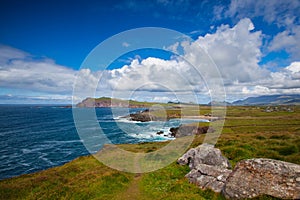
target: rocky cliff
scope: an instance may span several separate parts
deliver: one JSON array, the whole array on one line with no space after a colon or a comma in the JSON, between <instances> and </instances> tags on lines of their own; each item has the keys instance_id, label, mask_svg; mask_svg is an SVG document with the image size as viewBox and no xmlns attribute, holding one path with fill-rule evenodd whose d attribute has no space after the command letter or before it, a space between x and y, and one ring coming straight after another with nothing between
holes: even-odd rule
<instances>
[{"instance_id":1,"label":"rocky cliff","mask_svg":"<svg viewBox=\"0 0 300 200\"><path fill-rule=\"evenodd\" d=\"M130 100L126 100L116 99L106 97L102 97L100 98L87 98L85 99L81 102L76 105L76 107L90 107L88 108L95 107L120 107L137 108L142 108L149 107L149 104L151 103L143 102L139 102Z\"/></svg>"}]
</instances>

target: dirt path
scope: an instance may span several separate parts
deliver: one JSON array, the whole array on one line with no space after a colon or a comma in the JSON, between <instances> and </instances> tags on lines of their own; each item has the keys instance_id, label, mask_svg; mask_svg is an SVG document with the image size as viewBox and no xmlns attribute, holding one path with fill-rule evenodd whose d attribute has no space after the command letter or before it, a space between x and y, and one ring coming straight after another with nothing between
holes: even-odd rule
<instances>
[{"instance_id":1,"label":"dirt path","mask_svg":"<svg viewBox=\"0 0 300 200\"><path fill-rule=\"evenodd\" d=\"M123 192L116 196L116 200L136 200L141 199L141 196L139 188L139 183L142 177L142 175L140 174L136 174L133 180L127 189Z\"/></svg>"}]
</instances>

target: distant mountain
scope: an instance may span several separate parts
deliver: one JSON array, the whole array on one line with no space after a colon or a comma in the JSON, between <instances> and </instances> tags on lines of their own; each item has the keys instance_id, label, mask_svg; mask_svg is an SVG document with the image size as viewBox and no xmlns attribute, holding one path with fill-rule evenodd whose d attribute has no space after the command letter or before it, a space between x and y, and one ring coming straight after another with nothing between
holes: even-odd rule
<instances>
[{"instance_id":1,"label":"distant mountain","mask_svg":"<svg viewBox=\"0 0 300 200\"><path fill-rule=\"evenodd\" d=\"M212 106L230 106L231 104L231 103L224 101L212 101L207 104L207 105Z\"/></svg>"},{"instance_id":2,"label":"distant mountain","mask_svg":"<svg viewBox=\"0 0 300 200\"><path fill-rule=\"evenodd\" d=\"M232 103L232 105L300 105L300 95L296 94L292 94L294 95L269 95L254 97L249 97L243 100L239 100Z\"/></svg>"}]
</instances>

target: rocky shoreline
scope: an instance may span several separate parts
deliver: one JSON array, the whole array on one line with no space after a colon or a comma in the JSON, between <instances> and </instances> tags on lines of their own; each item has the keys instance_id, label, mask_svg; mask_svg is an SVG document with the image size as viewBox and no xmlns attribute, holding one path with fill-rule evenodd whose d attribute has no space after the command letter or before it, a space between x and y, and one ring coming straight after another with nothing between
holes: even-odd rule
<instances>
[{"instance_id":1,"label":"rocky shoreline","mask_svg":"<svg viewBox=\"0 0 300 200\"><path fill-rule=\"evenodd\" d=\"M127 116L130 120L135 121L143 122L156 121L163 121L167 120L164 118L160 118L152 114L151 114L149 109L145 109L145 110L135 113L133 113L128 116Z\"/></svg>"},{"instance_id":2,"label":"rocky shoreline","mask_svg":"<svg viewBox=\"0 0 300 200\"><path fill-rule=\"evenodd\" d=\"M159 131L155 134L159 135L170 136L168 137L178 138L186 136L194 135L198 135L202 134L211 133L215 131L212 127L206 126L201 126L186 124L188 125L181 125L177 127L173 127L169 129L169 133L167 134L162 131ZM163 121L167 120L172 119L171 117L167 118L158 117L152 114L151 113L149 109L144 110L124 117L129 119L129 120L142 122L157 121ZM198 119L195 116L191 119ZM207 115L205 119L209 118L208 117Z\"/></svg>"},{"instance_id":3,"label":"rocky shoreline","mask_svg":"<svg viewBox=\"0 0 300 200\"><path fill-rule=\"evenodd\" d=\"M187 116L171 115L164 117L160 117L153 115L149 109L145 109L145 110L135 113L133 113L125 117L127 117L131 119L129 120L136 121L144 122L153 121L164 121L176 118L189 119L199 119L213 121L220 119L219 117L215 117L208 114L207 115L191 116Z\"/></svg>"},{"instance_id":4,"label":"rocky shoreline","mask_svg":"<svg viewBox=\"0 0 300 200\"><path fill-rule=\"evenodd\" d=\"M209 133L213 133L215 131L212 127L206 126L187 125L179 125L181 126L177 127L170 128L171 136L178 138L193 135L197 135Z\"/></svg>"}]
</instances>

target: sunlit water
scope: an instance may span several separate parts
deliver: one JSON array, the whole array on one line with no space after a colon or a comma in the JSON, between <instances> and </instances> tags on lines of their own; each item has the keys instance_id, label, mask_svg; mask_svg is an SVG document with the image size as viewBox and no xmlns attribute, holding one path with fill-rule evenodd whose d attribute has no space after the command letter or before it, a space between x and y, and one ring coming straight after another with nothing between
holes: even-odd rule
<instances>
[{"instance_id":1,"label":"sunlit water","mask_svg":"<svg viewBox=\"0 0 300 200\"><path fill-rule=\"evenodd\" d=\"M79 137L74 122L71 108L65 108L53 106L5 105L0 105L0 179L4 179L22 174L30 173L66 163L80 156L89 154L85 147L85 143L86 138ZM113 111L109 108L96 108L97 121L106 137L114 144L127 143L135 143L153 141L161 141L174 139L168 135L170 127L176 127L183 123L188 123L192 120L185 120L183 121L174 119L166 122L135 122L121 117L118 113L122 114L125 112L124 108L114 108ZM103 143L94 145L90 152L91 154L101 149ZM129 109L130 113L139 111L143 109ZM156 134L159 130L165 132L160 135ZM90 133L89 127L85 127L85 131ZM89 137L95 137L98 135L92 135Z\"/></svg>"}]
</instances>

